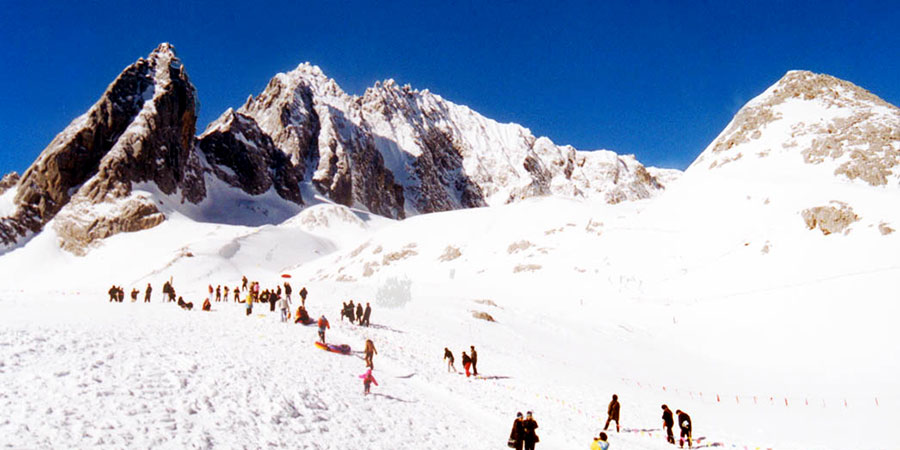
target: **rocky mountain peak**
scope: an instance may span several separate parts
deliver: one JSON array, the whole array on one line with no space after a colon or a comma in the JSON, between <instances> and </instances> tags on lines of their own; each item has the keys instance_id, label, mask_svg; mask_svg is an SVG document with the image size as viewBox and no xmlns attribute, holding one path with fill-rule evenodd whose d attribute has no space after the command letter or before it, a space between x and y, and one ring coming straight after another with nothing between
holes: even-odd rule
<instances>
[{"instance_id":1,"label":"rocky mountain peak","mask_svg":"<svg viewBox=\"0 0 900 450\"><path fill-rule=\"evenodd\" d=\"M716 169L736 162L763 158L767 160L782 160L781 165L811 165L825 167L835 175L854 180L860 180L875 186L900 182L900 155L900 110L859 86L832 76L804 71L791 71L760 95L746 104L723 131L692 164L688 171L700 169Z\"/></svg>"},{"instance_id":2,"label":"rocky mountain peak","mask_svg":"<svg viewBox=\"0 0 900 450\"><path fill-rule=\"evenodd\" d=\"M19 183L20 177L18 173L14 171L7 174L3 176L0 180L0 196L4 193L9 189Z\"/></svg>"}]
</instances>

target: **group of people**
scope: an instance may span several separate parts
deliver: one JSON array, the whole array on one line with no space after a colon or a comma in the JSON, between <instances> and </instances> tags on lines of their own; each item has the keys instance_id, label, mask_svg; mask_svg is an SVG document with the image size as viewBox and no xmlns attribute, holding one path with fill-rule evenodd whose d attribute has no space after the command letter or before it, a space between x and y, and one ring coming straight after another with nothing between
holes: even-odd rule
<instances>
[{"instance_id":1,"label":"group of people","mask_svg":"<svg viewBox=\"0 0 900 450\"><path fill-rule=\"evenodd\" d=\"M341 322L346 317L352 323L357 321L360 326L369 326L369 322L371 314L371 306L367 301L365 309L363 308L361 302L355 305L353 299L348 302L350 303L344 302L341 312Z\"/></svg>"},{"instance_id":2,"label":"group of people","mask_svg":"<svg viewBox=\"0 0 900 450\"><path fill-rule=\"evenodd\" d=\"M464 350L462 353L462 361L464 368L467 377L472 376L478 376L477 366L478 356L473 344L470 348L470 354L467 354ZM449 349L445 347L445 351L443 359L447 361L448 372L457 372L454 364L455 360L453 353Z\"/></svg>"},{"instance_id":3,"label":"group of people","mask_svg":"<svg viewBox=\"0 0 900 450\"><path fill-rule=\"evenodd\" d=\"M514 421L508 442L508 446L517 450L534 450L536 444L540 440L535 430L538 428L538 423L534 420L532 411L528 411L524 418L522 413L518 412Z\"/></svg>"},{"instance_id":4,"label":"group of people","mask_svg":"<svg viewBox=\"0 0 900 450\"><path fill-rule=\"evenodd\" d=\"M689 449L692 447L692 438L691 434L692 428L692 424L690 416L685 412L679 409L677 409L674 416L677 417L680 430L679 446L683 447L686 440ZM660 408L664 411L662 415L663 425L667 434L667 441L673 445L675 442L673 432L674 420L672 412L666 404L662 404Z\"/></svg>"},{"instance_id":5,"label":"group of people","mask_svg":"<svg viewBox=\"0 0 900 450\"><path fill-rule=\"evenodd\" d=\"M110 302L123 302L125 297L125 290L120 286L112 285L108 292ZM132 302L136 302L138 300L138 296L140 292L137 288L133 288L130 292L130 297ZM152 286L148 283L145 291L144 302L150 302L150 297L152 290Z\"/></svg>"}]
</instances>

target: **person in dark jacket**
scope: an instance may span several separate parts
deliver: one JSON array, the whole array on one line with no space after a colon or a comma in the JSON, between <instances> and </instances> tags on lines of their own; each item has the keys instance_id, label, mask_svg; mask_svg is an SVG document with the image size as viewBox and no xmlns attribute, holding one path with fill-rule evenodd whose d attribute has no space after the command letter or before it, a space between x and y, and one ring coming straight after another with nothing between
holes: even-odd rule
<instances>
[{"instance_id":1,"label":"person in dark jacket","mask_svg":"<svg viewBox=\"0 0 900 450\"><path fill-rule=\"evenodd\" d=\"M467 378L468 376L469 378L470 374L471 358L465 353L467 352L462 352L462 361Z\"/></svg>"},{"instance_id":2,"label":"person in dark jacket","mask_svg":"<svg viewBox=\"0 0 900 450\"><path fill-rule=\"evenodd\" d=\"M678 423L680 428L680 432L679 446L683 448L685 440L687 440L688 446L690 448L692 448L692 442L691 433L692 425L690 416L684 412L680 410L676 410L676 415L678 419Z\"/></svg>"},{"instance_id":3,"label":"person in dark jacket","mask_svg":"<svg viewBox=\"0 0 900 450\"><path fill-rule=\"evenodd\" d=\"M523 422L523 432L524 450L534 450L536 442L539 442L539 438L535 431L538 426L537 422L533 419L533 415L531 411L526 412L526 418Z\"/></svg>"},{"instance_id":4,"label":"person in dark jacket","mask_svg":"<svg viewBox=\"0 0 900 450\"><path fill-rule=\"evenodd\" d=\"M516 418L513 423L512 428L509 439L509 446L517 450L523 450L524 438L524 421L522 412L517 412Z\"/></svg>"},{"instance_id":5,"label":"person in dark jacket","mask_svg":"<svg viewBox=\"0 0 900 450\"><path fill-rule=\"evenodd\" d=\"M301 298L301 303L305 308L305 301L307 297L308 292L305 286L300 289L299 294Z\"/></svg>"},{"instance_id":6,"label":"person in dark jacket","mask_svg":"<svg viewBox=\"0 0 900 450\"><path fill-rule=\"evenodd\" d=\"M131 300L132 302L136 302L139 294L139 291L135 288L134 287L130 293Z\"/></svg>"},{"instance_id":7,"label":"person in dark jacket","mask_svg":"<svg viewBox=\"0 0 900 450\"><path fill-rule=\"evenodd\" d=\"M118 302L120 302L120 303L124 301L125 293L123 288L121 287L123 286L119 286L117 289Z\"/></svg>"},{"instance_id":8,"label":"person in dark jacket","mask_svg":"<svg viewBox=\"0 0 900 450\"><path fill-rule=\"evenodd\" d=\"M367 339L365 343L365 358L366 366L371 369L374 369L373 360L373 355L378 353L376 349L373 342L371 339Z\"/></svg>"},{"instance_id":9,"label":"person in dark jacket","mask_svg":"<svg viewBox=\"0 0 900 450\"><path fill-rule=\"evenodd\" d=\"M284 289L285 295L288 301L292 300L291 299L292 292L292 288L289 282L284 282Z\"/></svg>"},{"instance_id":10,"label":"person in dark jacket","mask_svg":"<svg viewBox=\"0 0 900 450\"><path fill-rule=\"evenodd\" d=\"M470 356L471 360L472 370L473 376L477 376L478 375L477 368L477 353L474 347L475 346L470 346L471 354Z\"/></svg>"},{"instance_id":11,"label":"person in dark jacket","mask_svg":"<svg viewBox=\"0 0 900 450\"><path fill-rule=\"evenodd\" d=\"M607 430L609 425L611 421L616 421L616 431L619 432L619 414L620 406L618 400L617 395L614 394L610 403L609 404L607 414L608 412L608 418L604 427L604 431Z\"/></svg>"},{"instance_id":12,"label":"person in dark jacket","mask_svg":"<svg viewBox=\"0 0 900 450\"><path fill-rule=\"evenodd\" d=\"M205 311L211 311L211 303L209 299L210 298L206 298L203 303L202 306L202 310Z\"/></svg>"},{"instance_id":13,"label":"person in dark jacket","mask_svg":"<svg viewBox=\"0 0 900 450\"><path fill-rule=\"evenodd\" d=\"M452 353L449 349L445 347L445 349L444 360L448 360L448 372L456 372L456 370L454 364L455 359Z\"/></svg>"},{"instance_id":14,"label":"person in dark jacket","mask_svg":"<svg viewBox=\"0 0 900 450\"><path fill-rule=\"evenodd\" d=\"M240 290L238 286L236 286L233 291L234 299L235 302L240 303Z\"/></svg>"},{"instance_id":15,"label":"person in dark jacket","mask_svg":"<svg viewBox=\"0 0 900 450\"><path fill-rule=\"evenodd\" d=\"M364 311L363 317L363 321L362 325L368 327L370 323L371 308L369 303L368 301Z\"/></svg>"},{"instance_id":16,"label":"person in dark jacket","mask_svg":"<svg viewBox=\"0 0 900 450\"><path fill-rule=\"evenodd\" d=\"M356 316L359 326L363 325L363 309L361 302L357 304L356 309Z\"/></svg>"},{"instance_id":17,"label":"person in dark jacket","mask_svg":"<svg viewBox=\"0 0 900 450\"><path fill-rule=\"evenodd\" d=\"M243 291L247 291L248 289L248 280L246 276L242 276L242 289Z\"/></svg>"},{"instance_id":18,"label":"person in dark jacket","mask_svg":"<svg viewBox=\"0 0 900 450\"><path fill-rule=\"evenodd\" d=\"M674 420L673 415L671 411L664 403L661 407L663 411L662 417L663 423L663 427L665 428L667 435L667 441L672 444L674 444L674 439L673 432L672 428L674 424Z\"/></svg>"},{"instance_id":19,"label":"person in dark jacket","mask_svg":"<svg viewBox=\"0 0 900 450\"><path fill-rule=\"evenodd\" d=\"M222 296L222 292L221 285L217 285L216 289L215 290L215 301L217 302L221 302Z\"/></svg>"},{"instance_id":20,"label":"person in dark jacket","mask_svg":"<svg viewBox=\"0 0 900 450\"><path fill-rule=\"evenodd\" d=\"M108 292L108 293L110 297L109 302L116 302L117 300L118 295L118 291L115 285L112 285Z\"/></svg>"},{"instance_id":21,"label":"person in dark jacket","mask_svg":"<svg viewBox=\"0 0 900 450\"><path fill-rule=\"evenodd\" d=\"M152 288L149 282L145 290L144 302L150 302Z\"/></svg>"},{"instance_id":22,"label":"person in dark jacket","mask_svg":"<svg viewBox=\"0 0 900 450\"><path fill-rule=\"evenodd\" d=\"M355 320L355 306L353 300L351 299L348 305L347 312L347 316L351 324L356 321Z\"/></svg>"}]
</instances>

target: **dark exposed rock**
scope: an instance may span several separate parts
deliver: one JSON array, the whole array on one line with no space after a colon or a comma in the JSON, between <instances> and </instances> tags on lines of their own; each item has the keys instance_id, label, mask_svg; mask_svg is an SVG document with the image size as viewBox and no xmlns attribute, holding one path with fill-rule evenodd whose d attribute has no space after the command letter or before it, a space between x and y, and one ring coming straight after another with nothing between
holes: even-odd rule
<instances>
[{"instance_id":1,"label":"dark exposed rock","mask_svg":"<svg viewBox=\"0 0 900 450\"><path fill-rule=\"evenodd\" d=\"M134 231L154 226L161 222L162 214L144 198L131 198L133 183L152 183L163 194L172 195L179 193L183 201L197 203L206 196L201 162L193 152L196 117L196 92L170 44L162 44L145 59L140 59L122 72L87 113L76 119L52 141L22 177L16 196L17 212L0 227L0 237L7 246L25 235L22 230L39 231L50 219L57 218L56 227L66 248L73 249L122 231ZM113 203L112 213L95 218L89 205Z\"/></svg>"},{"instance_id":2,"label":"dark exposed rock","mask_svg":"<svg viewBox=\"0 0 900 450\"><path fill-rule=\"evenodd\" d=\"M16 172L12 172L3 176L0 180L0 196L4 193L9 189L14 186L19 182L20 178L19 174Z\"/></svg>"},{"instance_id":3,"label":"dark exposed rock","mask_svg":"<svg viewBox=\"0 0 900 450\"><path fill-rule=\"evenodd\" d=\"M252 195L261 195L273 187L281 197L298 204L303 204L299 186L302 176L300 169L293 166L288 156L275 147L270 137L260 130L253 118L229 109L217 121L213 122L198 140L197 144L216 176L230 185L237 187Z\"/></svg>"}]
</instances>

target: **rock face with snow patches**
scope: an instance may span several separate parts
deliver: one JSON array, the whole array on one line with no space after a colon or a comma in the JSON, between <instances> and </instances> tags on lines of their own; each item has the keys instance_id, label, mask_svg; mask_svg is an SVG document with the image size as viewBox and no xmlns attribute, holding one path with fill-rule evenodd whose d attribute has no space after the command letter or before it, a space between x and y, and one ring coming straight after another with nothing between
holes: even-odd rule
<instances>
[{"instance_id":1,"label":"rock face with snow patches","mask_svg":"<svg viewBox=\"0 0 900 450\"><path fill-rule=\"evenodd\" d=\"M316 66L302 64L293 71L276 75L259 96L249 98L239 111L254 118L260 126L322 192L339 203L364 207L379 214L395 218L415 214L500 204L542 195L600 196L611 203L649 197L663 190L663 183L631 156L620 156L608 151L586 152L556 145L546 138L536 138L526 129L516 124L500 124L424 90L418 91L388 80L369 89L361 96L348 95Z\"/></svg>"},{"instance_id":2,"label":"rock face with snow patches","mask_svg":"<svg viewBox=\"0 0 900 450\"><path fill-rule=\"evenodd\" d=\"M742 108L726 128L695 161L689 170L703 168L712 170L747 159L789 159L794 163L800 162L827 167L833 174L843 179L858 180L872 186L897 185L900 180L900 172L896 169L900 161L900 109L852 83L826 75L802 71L791 71L775 84Z\"/></svg>"},{"instance_id":3,"label":"rock face with snow patches","mask_svg":"<svg viewBox=\"0 0 900 450\"><path fill-rule=\"evenodd\" d=\"M304 204L298 187L303 174L291 164L289 157L275 147L268 135L262 132L253 119L230 109L210 125L198 139L197 145L217 178L252 195L260 195L272 188L283 198L299 204Z\"/></svg>"},{"instance_id":4,"label":"rock face with snow patches","mask_svg":"<svg viewBox=\"0 0 900 450\"><path fill-rule=\"evenodd\" d=\"M190 156L195 126L195 92L171 46L163 43L145 59L141 59L124 70L88 112L76 119L54 139L22 176L15 199L17 211L5 221L1 237L6 247L31 232L37 232L52 219L57 218L57 230L73 248L120 231L134 231L155 225L162 219L152 203L137 204L127 201L133 183L153 182L165 193L181 192L185 200L197 202L203 195L203 185L199 173L199 162ZM101 203L116 206L102 214L90 214L91 206Z\"/></svg>"}]
</instances>

